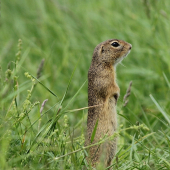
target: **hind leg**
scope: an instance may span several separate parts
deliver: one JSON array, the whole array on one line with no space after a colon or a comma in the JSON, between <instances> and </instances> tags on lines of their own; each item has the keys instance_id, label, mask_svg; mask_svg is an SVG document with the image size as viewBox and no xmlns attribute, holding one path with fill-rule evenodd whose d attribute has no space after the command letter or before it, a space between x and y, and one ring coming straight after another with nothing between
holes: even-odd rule
<instances>
[{"instance_id":1,"label":"hind leg","mask_svg":"<svg viewBox=\"0 0 170 170\"><path fill-rule=\"evenodd\" d=\"M116 153L117 145L117 139L112 140L114 141L109 141L107 145L107 150L105 163L107 168L108 167L111 166L112 162L112 160L114 157Z\"/></svg>"}]
</instances>

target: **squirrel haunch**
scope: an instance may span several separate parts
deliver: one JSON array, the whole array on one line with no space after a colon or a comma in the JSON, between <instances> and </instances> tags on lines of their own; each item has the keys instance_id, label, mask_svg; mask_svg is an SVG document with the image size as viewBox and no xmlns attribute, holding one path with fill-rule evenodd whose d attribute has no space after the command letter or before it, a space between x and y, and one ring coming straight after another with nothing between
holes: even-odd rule
<instances>
[{"instance_id":1,"label":"squirrel haunch","mask_svg":"<svg viewBox=\"0 0 170 170\"><path fill-rule=\"evenodd\" d=\"M90 68L88 72L88 105L90 108L88 109L87 128L87 136L85 142L85 146L95 143L99 142L105 135L109 136L113 135L117 128L116 107L117 102L120 92L120 90L116 82L116 68L117 64L123 60L127 56L131 49L132 45L122 40L111 39L101 43L97 45L94 51L92 60ZM111 165L111 162L116 152L117 144L117 140L115 137L113 140L109 140L102 144L90 147L88 151L89 155L87 159L90 164L94 167L96 166L96 162L97 164L103 154L105 158L105 163L106 167ZM93 141L91 137L95 126L98 121L96 132Z\"/></svg>"}]
</instances>

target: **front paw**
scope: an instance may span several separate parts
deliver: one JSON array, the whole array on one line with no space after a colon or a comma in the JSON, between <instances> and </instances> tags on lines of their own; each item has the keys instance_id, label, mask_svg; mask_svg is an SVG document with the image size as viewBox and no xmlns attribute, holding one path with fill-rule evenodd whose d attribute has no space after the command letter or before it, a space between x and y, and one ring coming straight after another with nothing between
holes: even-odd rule
<instances>
[{"instance_id":1,"label":"front paw","mask_svg":"<svg viewBox=\"0 0 170 170\"><path fill-rule=\"evenodd\" d=\"M115 104L117 104L117 101L119 97L119 94L117 93L116 92L113 96L115 100Z\"/></svg>"}]
</instances>

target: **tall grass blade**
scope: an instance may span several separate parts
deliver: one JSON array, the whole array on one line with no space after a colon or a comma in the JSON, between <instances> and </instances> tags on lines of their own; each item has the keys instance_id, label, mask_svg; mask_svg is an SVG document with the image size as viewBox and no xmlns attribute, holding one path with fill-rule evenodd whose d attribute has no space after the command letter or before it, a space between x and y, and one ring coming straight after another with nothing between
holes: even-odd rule
<instances>
[{"instance_id":1,"label":"tall grass blade","mask_svg":"<svg viewBox=\"0 0 170 170\"><path fill-rule=\"evenodd\" d=\"M163 71L163 75L168 86L170 89L170 83L167 77Z\"/></svg>"},{"instance_id":2,"label":"tall grass blade","mask_svg":"<svg viewBox=\"0 0 170 170\"><path fill-rule=\"evenodd\" d=\"M96 132L98 124L98 120L97 120L94 128L91 136L91 144L93 142Z\"/></svg>"},{"instance_id":3,"label":"tall grass blade","mask_svg":"<svg viewBox=\"0 0 170 170\"><path fill-rule=\"evenodd\" d=\"M33 78L39 82L39 84L40 84L48 91L53 95L56 97L58 96L47 87L36 78L36 77L29 73Z\"/></svg>"},{"instance_id":4,"label":"tall grass blade","mask_svg":"<svg viewBox=\"0 0 170 170\"><path fill-rule=\"evenodd\" d=\"M149 95L152 100L157 107L158 109L162 114L169 124L170 124L170 120L168 116L167 115L167 114L161 107L154 98L151 94Z\"/></svg>"}]
</instances>

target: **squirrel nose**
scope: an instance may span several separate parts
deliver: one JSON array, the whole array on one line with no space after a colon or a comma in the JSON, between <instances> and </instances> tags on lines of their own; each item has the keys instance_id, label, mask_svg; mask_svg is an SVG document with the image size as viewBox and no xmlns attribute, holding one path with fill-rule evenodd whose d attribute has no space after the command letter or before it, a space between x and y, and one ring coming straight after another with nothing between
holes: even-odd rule
<instances>
[{"instance_id":1,"label":"squirrel nose","mask_svg":"<svg viewBox=\"0 0 170 170\"><path fill-rule=\"evenodd\" d=\"M132 47L132 45L130 44L129 51Z\"/></svg>"}]
</instances>

